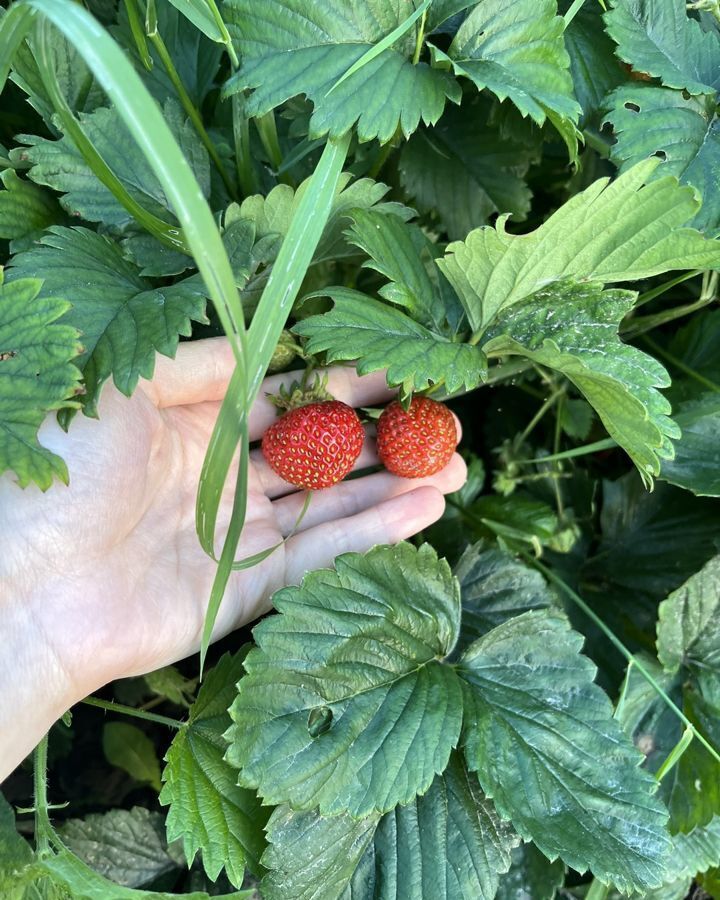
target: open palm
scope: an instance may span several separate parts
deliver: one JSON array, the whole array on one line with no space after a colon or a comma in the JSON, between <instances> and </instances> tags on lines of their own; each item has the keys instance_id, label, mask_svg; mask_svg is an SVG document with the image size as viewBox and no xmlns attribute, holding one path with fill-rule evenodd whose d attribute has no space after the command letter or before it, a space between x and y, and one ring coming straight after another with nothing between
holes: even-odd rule
<instances>
[{"instance_id":1,"label":"open palm","mask_svg":"<svg viewBox=\"0 0 720 900\"><path fill-rule=\"evenodd\" d=\"M195 530L195 498L203 458L232 369L232 357L224 338L182 344L175 362L159 358L154 380L143 383L130 400L109 386L102 397L99 421L78 416L67 435L50 419L41 430L41 441L68 461L70 486L57 485L45 494L31 488L21 492L8 477L0 478L1 541L0 582L15 589L0 591L0 616L13 615L35 630L34 645L49 656L69 680L76 700L112 679L147 672L197 651L215 566L199 545ZM405 539L440 517L444 504L442 493L457 489L465 478L465 465L457 454L442 473L415 483L378 471L314 494L298 530L261 564L233 575L216 624L215 638L267 611L271 594L283 585L298 582L309 569L331 565L336 554ZM277 477L257 451L252 451L247 520L237 555L244 558L279 543L293 531L306 498ZM378 404L389 397L382 373L360 379L350 367L330 370L328 388L337 398L356 406ZM258 440L276 415L265 395L293 376L268 378L250 416L251 440ZM219 543L229 522L233 492L227 488L218 517ZM377 462L372 440L368 440L356 467L365 469Z\"/></svg>"}]
</instances>

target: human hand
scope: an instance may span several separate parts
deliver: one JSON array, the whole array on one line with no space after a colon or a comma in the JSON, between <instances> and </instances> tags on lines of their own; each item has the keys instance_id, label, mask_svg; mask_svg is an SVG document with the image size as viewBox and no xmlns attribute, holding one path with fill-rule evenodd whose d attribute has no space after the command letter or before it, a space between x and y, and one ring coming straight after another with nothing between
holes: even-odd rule
<instances>
[{"instance_id":1,"label":"human hand","mask_svg":"<svg viewBox=\"0 0 720 900\"><path fill-rule=\"evenodd\" d=\"M195 499L203 458L233 367L232 354L224 338L181 344L175 362L158 357L154 380L142 383L130 400L108 385L100 401L99 420L78 417L66 435L51 418L41 428L40 442L66 459L71 485L57 485L45 494L32 487L21 492L8 475L0 477L0 626L5 645L0 665L0 779L9 771L68 707L110 680L152 671L197 651L216 565L201 549L195 531ZM296 532L260 565L233 573L215 625L215 639L254 619L269 608L269 597L283 585L298 582L306 571L330 565L337 554L405 539L438 519L445 505L441 494L458 489L465 479L465 465L457 453L449 465L434 477L411 482L380 471L316 493ZM237 556L243 559L278 543L292 531L306 498L270 471L259 451L251 452L247 517ZM382 373L361 378L351 368L329 369L328 389L337 398L357 407L383 402L390 396ZM250 414L250 439L258 440L277 415L265 396L293 378L289 375L268 378ZM233 490L227 489L217 515L221 538L230 520ZM377 462L372 441L367 441L356 468L365 468Z\"/></svg>"}]
</instances>

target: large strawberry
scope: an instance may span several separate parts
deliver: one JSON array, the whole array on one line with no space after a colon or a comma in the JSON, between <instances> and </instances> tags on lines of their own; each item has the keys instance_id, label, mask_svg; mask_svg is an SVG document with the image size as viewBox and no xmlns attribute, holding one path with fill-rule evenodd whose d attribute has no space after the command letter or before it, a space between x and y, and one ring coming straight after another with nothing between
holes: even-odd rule
<instances>
[{"instance_id":1,"label":"large strawberry","mask_svg":"<svg viewBox=\"0 0 720 900\"><path fill-rule=\"evenodd\" d=\"M335 400L327 400L319 402L310 402L288 411L265 432L262 441L262 451L268 463L278 475L291 484L310 490L317 490L329 487L342 480L351 470L361 451L364 439L364 431L357 412L345 403Z\"/></svg>"},{"instance_id":2,"label":"large strawberry","mask_svg":"<svg viewBox=\"0 0 720 900\"><path fill-rule=\"evenodd\" d=\"M458 441L457 432L453 415L445 405L426 397L414 397L406 411L397 400L388 405L377 422L377 440L379 457L387 469L394 474L408 478L426 477L440 471L450 461Z\"/></svg>"}]
</instances>

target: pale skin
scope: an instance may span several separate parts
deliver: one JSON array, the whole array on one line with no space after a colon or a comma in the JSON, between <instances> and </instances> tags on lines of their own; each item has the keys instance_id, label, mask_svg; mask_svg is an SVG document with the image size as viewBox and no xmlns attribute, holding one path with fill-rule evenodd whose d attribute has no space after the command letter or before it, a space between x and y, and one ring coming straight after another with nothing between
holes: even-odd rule
<instances>
[{"instance_id":1,"label":"pale skin","mask_svg":"<svg viewBox=\"0 0 720 900\"><path fill-rule=\"evenodd\" d=\"M41 443L66 459L71 484L55 484L45 495L34 486L21 491L10 474L0 475L0 782L12 771L67 709L111 680L150 672L197 652L216 566L199 545L195 529L195 496L204 455L234 364L224 338L182 344L174 361L158 358L154 380L142 382L130 400L108 385L101 399L99 420L78 416L66 435L50 417L40 430ZM298 583L308 570L330 566L337 554L406 539L436 521L444 510L444 494L458 489L467 477L459 454L436 476L414 481L377 471L314 494L297 531L291 535L307 496L278 479L257 451L252 450L247 519L236 558L245 558L288 538L264 563L232 575L215 627L215 640L268 611L272 594L284 585ZM390 397L382 372L360 378L351 367L330 369L328 386L333 395L355 407L381 405ZM251 440L258 440L276 415L266 396L293 377L284 375L267 379L250 415ZM220 506L218 548L230 518L232 495L228 489ZM377 463L372 437L368 438L356 468L365 469Z\"/></svg>"}]
</instances>

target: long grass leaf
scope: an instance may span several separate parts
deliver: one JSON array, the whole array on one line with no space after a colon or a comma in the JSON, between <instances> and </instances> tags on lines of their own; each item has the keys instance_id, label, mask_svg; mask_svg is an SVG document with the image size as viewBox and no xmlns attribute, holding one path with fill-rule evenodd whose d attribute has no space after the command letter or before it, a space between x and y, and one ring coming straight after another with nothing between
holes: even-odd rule
<instances>
[{"instance_id":1,"label":"long grass leaf","mask_svg":"<svg viewBox=\"0 0 720 900\"><path fill-rule=\"evenodd\" d=\"M246 398L248 407L254 402L273 353L328 220L350 141L349 134L337 140L329 141L294 215L248 332L248 344L251 349L247 369L249 380ZM221 601L227 586L244 521L247 489L246 472L243 463L248 451L247 415L236 416L237 406L232 398L233 378L216 423L201 476L197 502L196 519L200 541L205 548L213 548L218 511L223 489L239 439L241 456L230 526L222 550L205 619L201 649L201 666L204 661Z\"/></svg>"},{"instance_id":2,"label":"long grass leaf","mask_svg":"<svg viewBox=\"0 0 720 900\"><path fill-rule=\"evenodd\" d=\"M406 19L380 41L363 54L335 83L326 93L326 97L356 72L369 63L385 50L391 47L401 36L407 32L418 19L422 17L431 5L432 0L425 0L422 4Z\"/></svg>"},{"instance_id":3,"label":"long grass leaf","mask_svg":"<svg viewBox=\"0 0 720 900\"><path fill-rule=\"evenodd\" d=\"M0 15L0 94L4 88L16 53L33 26L33 11L27 7L15 5Z\"/></svg>"}]
</instances>

